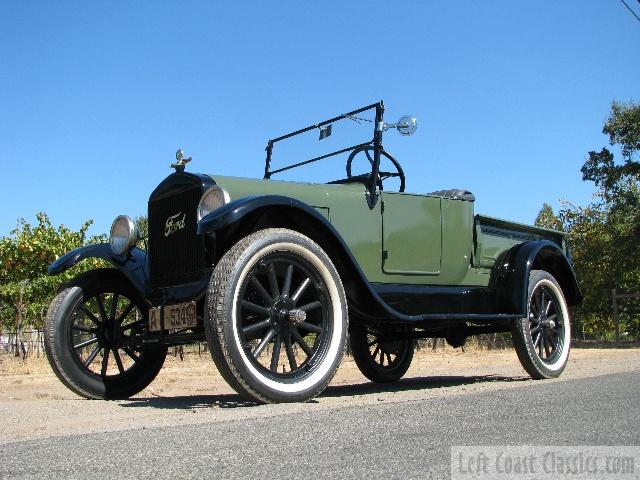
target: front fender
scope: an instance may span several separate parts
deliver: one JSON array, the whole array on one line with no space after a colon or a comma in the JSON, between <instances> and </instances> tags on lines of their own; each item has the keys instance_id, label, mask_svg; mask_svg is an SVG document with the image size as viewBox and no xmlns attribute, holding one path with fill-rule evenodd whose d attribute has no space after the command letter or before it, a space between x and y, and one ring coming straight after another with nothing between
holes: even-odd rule
<instances>
[{"instance_id":1,"label":"front fender","mask_svg":"<svg viewBox=\"0 0 640 480\"><path fill-rule=\"evenodd\" d=\"M289 197L278 195L268 195L254 196L247 196L231 202L216 210L210 213L199 221L197 229L198 234L211 233L226 227L237 222L251 212L261 208L267 207L280 206L293 207L310 215L332 229L337 236L337 233L321 214L311 207L300 201Z\"/></svg>"},{"instance_id":2,"label":"front fender","mask_svg":"<svg viewBox=\"0 0 640 480\"><path fill-rule=\"evenodd\" d=\"M492 276L492 287L495 292L497 308L502 311L515 312L522 312L526 317L530 271L535 269L544 270L554 276L560 285L569 305L576 305L582 302L582 296L570 261L557 244L548 240L538 240L521 243L515 246L496 262L496 268Z\"/></svg>"},{"instance_id":3,"label":"front fender","mask_svg":"<svg viewBox=\"0 0 640 480\"><path fill-rule=\"evenodd\" d=\"M148 290L149 280L146 267L146 251L136 247L132 249L128 255L124 256L115 255L111 249L110 245L106 243L100 243L77 248L65 254L52 263L48 268L49 275L56 275L65 271L87 258L98 258L103 259L109 262L121 271L144 298Z\"/></svg>"}]
</instances>

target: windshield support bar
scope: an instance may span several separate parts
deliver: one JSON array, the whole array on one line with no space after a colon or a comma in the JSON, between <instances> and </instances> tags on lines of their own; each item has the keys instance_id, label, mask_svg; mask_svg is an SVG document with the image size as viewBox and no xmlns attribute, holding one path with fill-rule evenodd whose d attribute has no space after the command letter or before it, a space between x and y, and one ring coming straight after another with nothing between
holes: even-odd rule
<instances>
[{"instance_id":1,"label":"windshield support bar","mask_svg":"<svg viewBox=\"0 0 640 480\"><path fill-rule=\"evenodd\" d=\"M285 171L293 168L311 163L352 150L359 147L372 144L377 147L381 145L381 132L378 132L378 123L382 121L384 109L383 102L381 101L344 114L339 115L330 119L273 139L269 140L266 147L266 161L265 166L264 179L269 179L273 174ZM270 168L274 144L278 142L292 137L344 119L350 118L365 111L376 108L376 120L374 124L374 133L373 140L328 154L271 171ZM380 148L376 148L374 155L379 159Z\"/></svg>"},{"instance_id":2,"label":"windshield support bar","mask_svg":"<svg viewBox=\"0 0 640 480\"><path fill-rule=\"evenodd\" d=\"M367 142L360 144L327 154L317 157L301 162L277 169L269 172L270 175L278 173L292 169L301 166L315 162L326 158L353 150L357 148L366 146L371 144L373 142Z\"/></svg>"}]
</instances>

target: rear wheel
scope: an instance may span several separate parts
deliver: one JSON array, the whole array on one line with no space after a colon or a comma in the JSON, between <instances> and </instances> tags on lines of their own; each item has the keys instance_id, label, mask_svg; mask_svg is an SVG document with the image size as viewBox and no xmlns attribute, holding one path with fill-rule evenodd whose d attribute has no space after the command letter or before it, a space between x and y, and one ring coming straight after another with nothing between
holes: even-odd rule
<instances>
[{"instance_id":1,"label":"rear wheel","mask_svg":"<svg viewBox=\"0 0 640 480\"><path fill-rule=\"evenodd\" d=\"M51 367L63 384L80 396L92 399L124 399L138 393L151 383L162 367L167 351L166 347L139 347L136 339L147 330L147 308L137 292L119 271L111 269L99 269L87 273L76 278L54 298L48 310L45 326L45 350Z\"/></svg>"},{"instance_id":2,"label":"rear wheel","mask_svg":"<svg viewBox=\"0 0 640 480\"><path fill-rule=\"evenodd\" d=\"M231 248L218 263L214 270L207 297L205 322L207 337L213 359L221 374L236 391L250 400L261 403L307 401L322 392L335 373L343 354L348 320L345 295L337 271L324 251L310 239L294 231L282 229L267 229L247 236Z\"/></svg>"},{"instance_id":3,"label":"rear wheel","mask_svg":"<svg viewBox=\"0 0 640 480\"><path fill-rule=\"evenodd\" d=\"M512 324L512 335L515 349L522 365L532 378L541 379L558 377L566 367L570 348L571 331L568 307L560 286L553 276L544 271L535 270L530 273L528 296L528 317L517 320Z\"/></svg>"},{"instance_id":4,"label":"rear wheel","mask_svg":"<svg viewBox=\"0 0 640 480\"><path fill-rule=\"evenodd\" d=\"M361 373L374 382L383 383L394 382L402 378L410 366L413 358L415 342L411 339L393 338L390 334L367 327L363 325L353 323L350 329L350 337L351 347L354 359Z\"/></svg>"}]
</instances>

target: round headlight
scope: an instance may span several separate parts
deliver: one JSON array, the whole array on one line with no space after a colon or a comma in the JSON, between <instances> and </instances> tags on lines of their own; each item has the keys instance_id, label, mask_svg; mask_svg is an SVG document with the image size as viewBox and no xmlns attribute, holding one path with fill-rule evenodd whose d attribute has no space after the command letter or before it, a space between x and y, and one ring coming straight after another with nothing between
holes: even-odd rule
<instances>
[{"instance_id":1,"label":"round headlight","mask_svg":"<svg viewBox=\"0 0 640 480\"><path fill-rule=\"evenodd\" d=\"M125 215L121 215L115 219L112 225L110 233L110 245L113 252L117 255L123 255L129 251L135 244L138 238L137 228L131 218Z\"/></svg>"},{"instance_id":2,"label":"round headlight","mask_svg":"<svg viewBox=\"0 0 640 480\"><path fill-rule=\"evenodd\" d=\"M199 221L207 215L218 208L230 202L230 197L228 192L223 188L219 186L215 186L210 188L204 193L199 202L197 209L197 220Z\"/></svg>"}]
</instances>

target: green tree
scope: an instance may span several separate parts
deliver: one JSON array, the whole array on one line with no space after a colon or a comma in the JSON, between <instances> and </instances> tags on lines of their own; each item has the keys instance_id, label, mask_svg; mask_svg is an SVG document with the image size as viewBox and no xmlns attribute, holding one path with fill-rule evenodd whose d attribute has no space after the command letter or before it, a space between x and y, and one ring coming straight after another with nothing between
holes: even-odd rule
<instances>
[{"instance_id":1,"label":"green tree","mask_svg":"<svg viewBox=\"0 0 640 480\"><path fill-rule=\"evenodd\" d=\"M562 222L554 212L552 208L548 203L544 203L535 220L534 224L537 226L552 229L559 230L563 230L563 226Z\"/></svg>"},{"instance_id":2,"label":"green tree","mask_svg":"<svg viewBox=\"0 0 640 480\"><path fill-rule=\"evenodd\" d=\"M583 302L574 312L574 325L589 334L603 336L612 330L613 326L609 303L610 293L615 281L613 273L615 258L615 253L609 232L607 228L607 211L601 203L594 203L584 207L577 207L566 203L560 211L559 215L565 231L569 233L569 238L574 264L575 273L583 295Z\"/></svg>"},{"instance_id":3,"label":"green tree","mask_svg":"<svg viewBox=\"0 0 640 480\"><path fill-rule=\"evenodd\" d=\"M64 226L54 227L46 214L40 213L36 215L37 223L33 226L23 219L19 220L17 227L7 236L0 238L0 330L4 321L7 326L20 332L28 325L41 329L48 304L54 296L60 283L67 281L81 271L101 265L99 261L86 261L60 275L53 277L48 275L47 266L62 255L73 249L93 242L106 240L105 236L87 238L87 231L91 224L91 220L86 221L77 232Z\"/></svg>"},{"instance_id":4,"label":"green tree","mask_svg":"<svg viewBox=\"0 0 640 480\"><path fill-rule=\"evenodd\" d=\"M637 183L640 179L640 162L637 157L640 150L640 105L632 102L627 103L614 101L611 106L611 111L602 131L605 135L609 135L610 146L619 146L621 153L622 161L616 161L612 152L604 146L600 152L590 151L587 160L581 170L584 180L594 182L596 186L601 188L605 196L616 196L630 183Z\"/></svg>"},{"instance_id":5,"label":"green tree","mask_svg":"<svg viewBox=\"0 0 640 480\"><path fill-rule=\"evenodd\" d=\"M619 160L606 146L600 152L590 151L581 170L584 181L593 181L598 189L596 201L582 208L566 203L557 214L563 230L568 232L573 252L574 266L584 297L583 304L575 310L574 318L587 332L598 335L610 334L613 329L611 305L611 293L614 288L622 292L640 292L640 163L637 156L640 151L640 105L613 101L609 116L604 125L602 132L609 136L610 144L621 152ZM631 312L634 308L640 311L640 302L626 302L622 310L625 330L636 336L640 336L640 321ZM548 224L552 211L544 206L536 219Z\"/></svg>"},{"instance_id":6,"label":"green tree","mask_svg":"<svg viewBox=\"0 0 640 480\"><path fill-rule=\"evenodd\" d=\"M138 230L140 238L144 238L148 237L148 219L146 216L142 215L134 218L134 222Z\"/></svg>"}]
</instances>

